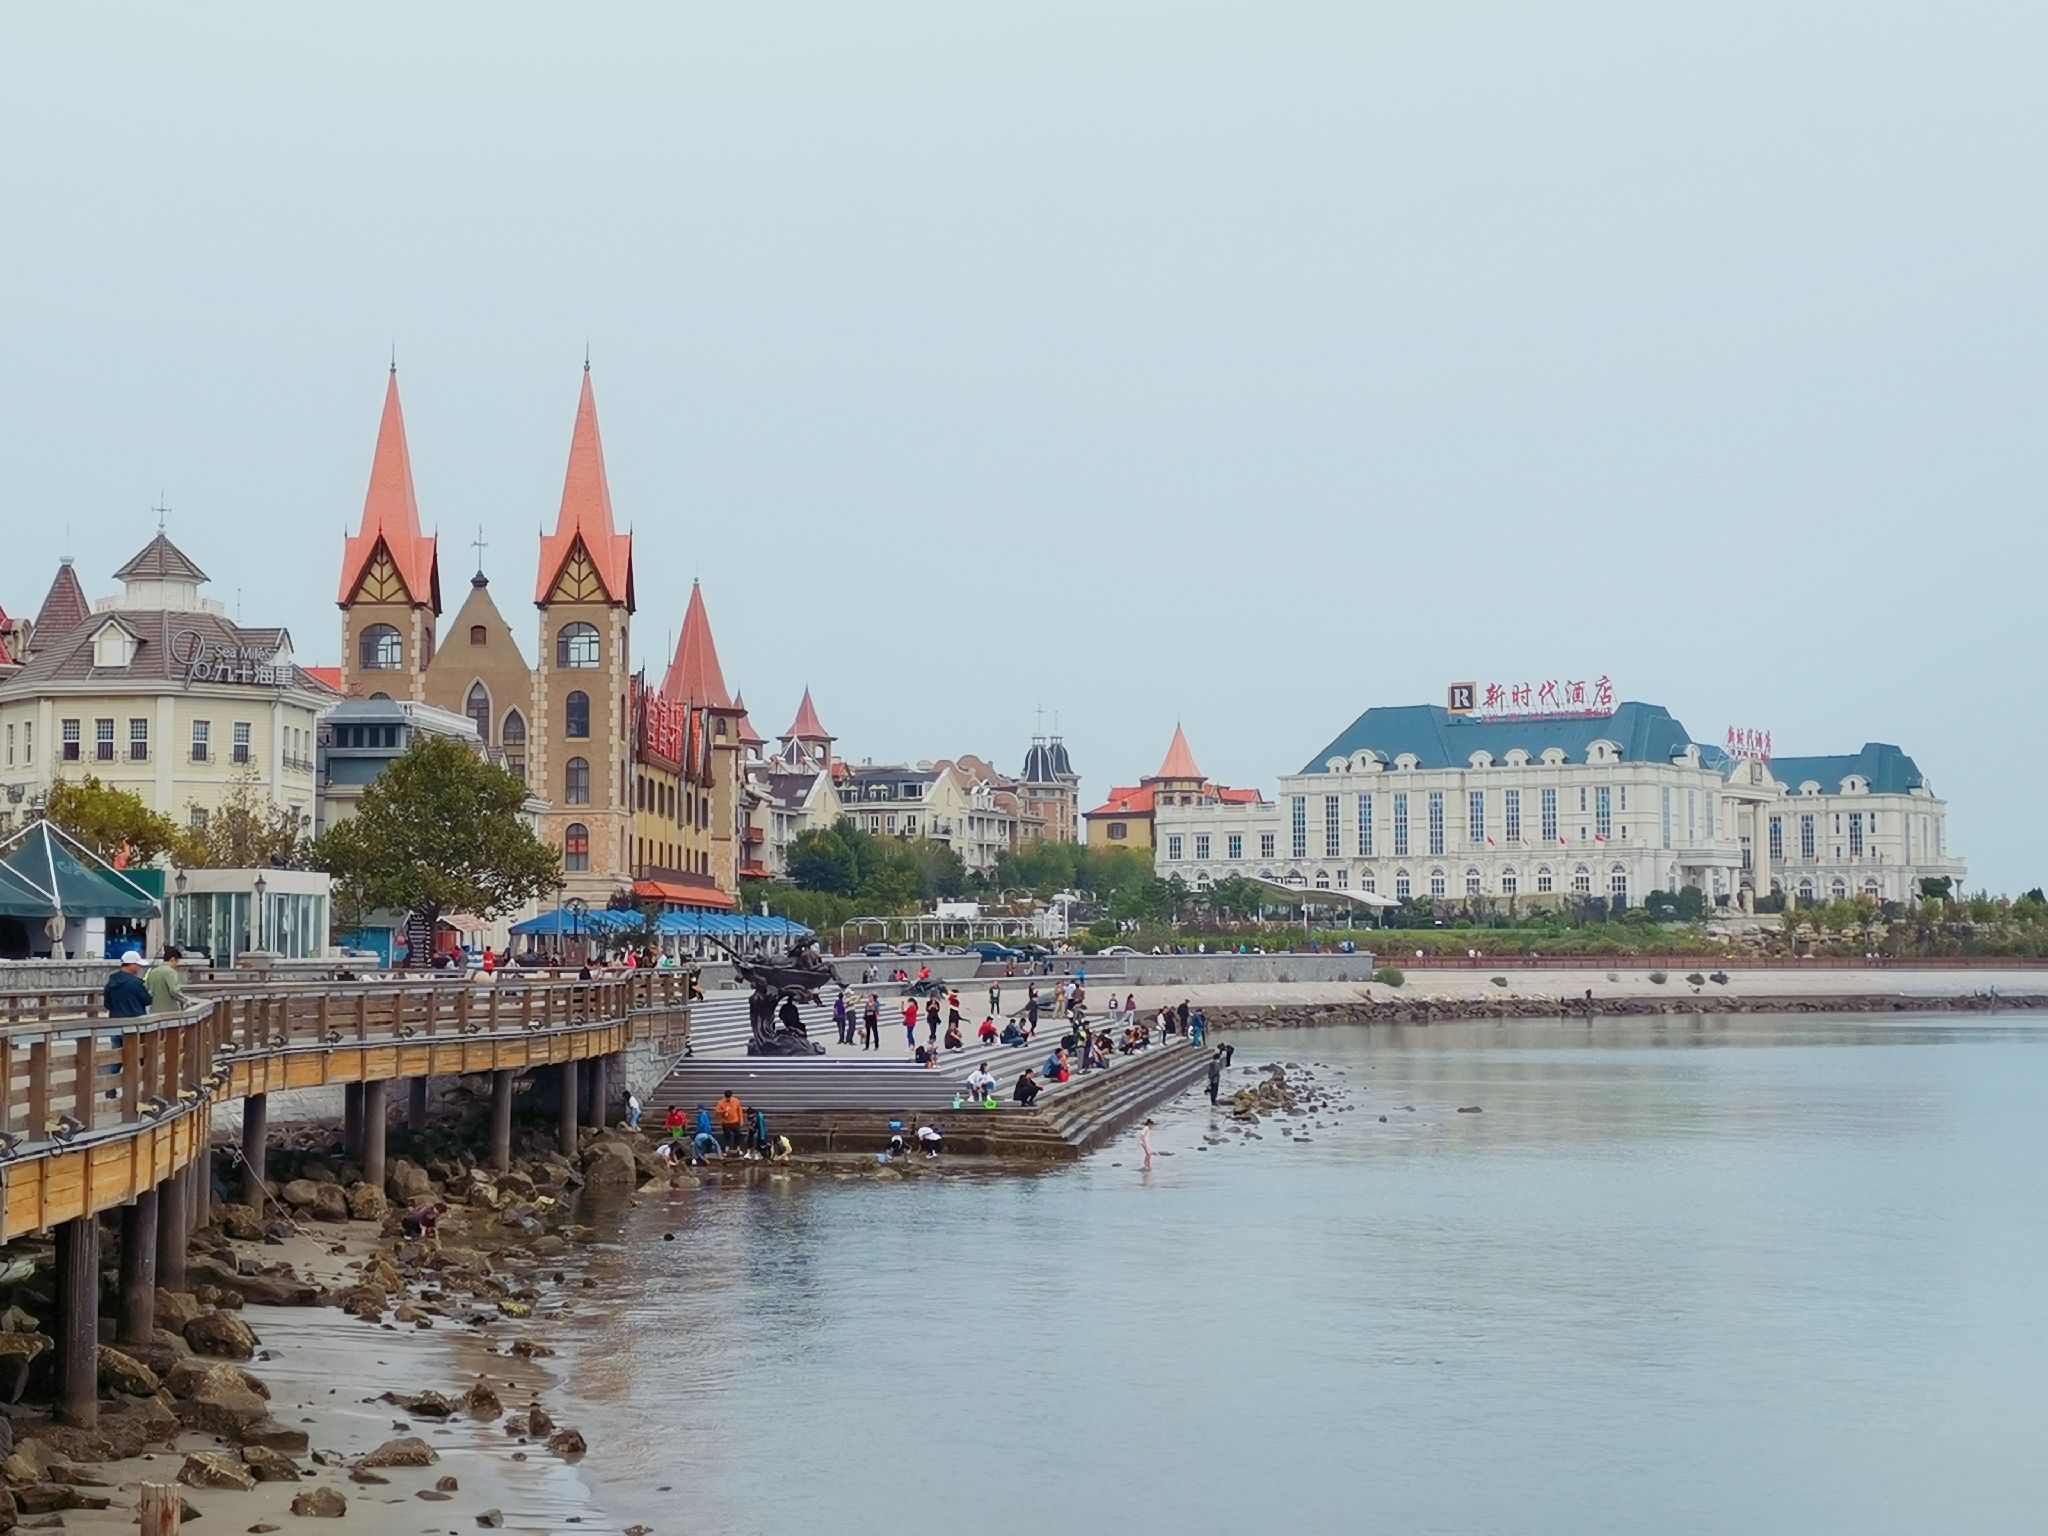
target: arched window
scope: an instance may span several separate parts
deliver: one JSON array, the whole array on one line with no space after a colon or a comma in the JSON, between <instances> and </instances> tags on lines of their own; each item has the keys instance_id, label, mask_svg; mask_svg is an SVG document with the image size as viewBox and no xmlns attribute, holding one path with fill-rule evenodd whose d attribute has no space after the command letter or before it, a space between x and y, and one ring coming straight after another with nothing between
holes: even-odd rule
<instances>
[{"instance_id":1,"label":"arched window","mask_svg":"<svg viewBox=\"0 0 2048 1536\"><path fill-rule=\"evenodd\" d=\"M1832 881L1830 894L1832 899L1838 901L1847 899L1848 887L1846 882L1843 878L1837 877Z\"/></svg>"},{"instance_id":2,"label":"arched window","mask_svg":"<svg viewBox=\"0 0 2048 1536\"><path fill-rule=\"evenodd\" d=\"M600 664L601 648L598 630L588 623L576 622L564 626L557 634L557 664L560 668L581 670L596 669Z\"/></svg>"},{"instance_id":3,"label":"arched window","mask_svg":"<svg viewBox=\"0 0 2048 1536\"><path fill-rule=\"evenodd\" d=\"M1591 892L1591 873L1588 867L1582 864L1574 868L1571 879L1571 888L1573 895L1588 896Z\"/></svg>"},{"instance_id":4,"label":"arched window","mask_svg":"<svg viewBox=\"0 0 2048 1536\"><path fill-rule=\"evenodd\" d=\"M1866 879L1863 885L1863 895L1873 901L1881 899L1881 888L1880 883L1875 877Z\"/></svg>"},{"instance_id":5,"label":"arched window","mask_svg":"<svg viewBox=\"0 0 2048 1536\"><path fill-rule=\"evenodd\" d=\"M1433 868L1429 874L1429 890L1432 897L1442 898L1447 894L1447 881L1445 873L1441 868Z\"/></svg>"},{"instance_id":6,"label":"arched window","mask_svg":"<svg viewBox=\"0 0 2048 1536\"><path fill-rule=\"evenodd\" d=\"M1477 867L1468 867L1465 876L1465 892L1468 897L1479 897L1482 892L1482 878L1481 873Z\"/></svg>"},{"instance_id":7,"label":"arched window","mask_svg":"<svg viewBox=\"0 0 2048 1536\"><path fill-rule=\"evenodd\" d=\"M507 712L502 723L500 742L506 756L506 767L523 781L526 775L526 763L525 752L527 733L523 715L516 708Z\"/></svg>"},{"instance_id":8,"label":"arched window","mask_svg":"<svg viewBox=\"0 0 2048 1536\"><path fill-rule=\"evenodd\" d=\"M1330 877L1328 871L1324 869L1317 869L1314 881L1316 888L1326 890L1330 888Z\"/></svg>"},{"instance_id":9,"label":"arched window","mask_svg":"<svg viewBox=\"0 0 2048 1536\"><path fill-rule=\"evenodd\" d=\"M1609 894L1611 902L1618 906L1627 906L1629 898L1628 877L1625 866L1617 864L1611 867L1609 875Z\"/></svg>"},{"instance_id":10,"label":"arched window","mask_svg":"<svg viewBox=\"0 0 2048 1536\"><path fill-rule=\"evenodd\" d=\"M1408 870L1402 869L1397 871L1395 879L1395 893L1397 900L1404 902L1409 901L1412 891L1411 878Z\"/></svg>"},{"instance_id":11,"label":"arched window","mask_svg":"<svg viewBox=\"0 0 2048 1536\"><path fill-rule=\"evenodd\" d=\"M1518 875L1516 869L1508 868L1502 871L1501 880L1501 889L1503 894L1511 897L1518 894Z\"/></svg>"},{"instance_id":12,"label":"arched window","mask_svg":"<svg viewBox=\"0 0 2048 1536\"><path fill-rule=\"evenodd\" d=\"M481 740L486 747L492 745L492 732L493 710L489 693L479 680L474 683L466 698L465 712L475 725Z\"/></svg>"},{"instance_id":13,"label":"arched window","mask_svg":"<svg viewBox=\"0 0 2048 1536\"><path fill-rule=\"evenodd\" d=\"M589 869L589 831L586 825L579 823L571 823L564 830L564 868L566 872L583 872Z\"/></svg>"},{"instance_id":14,"label":"arched window","mask_svg":"<svg viewBox=\"0 0 2048 1536\"><path fill-rule=\"evenodd\" d=\"M1536 889L1539 894L1548 894L1554 892L1554 878L1552 870L1548 865L1540 866L1536 873Z\"/></svg>"},{"instance_id":15,"label":"arched window","mask_svg":"<svg viewBox=\"0 0 2048 1536\"><path fill-rule=\"evenodd\" d=\"M367 627L360 636L359 657L361 667L366 670L400 670L403 666L403 642L399 631L392 626L380 624Z\"/></svg>"},{"instance_id":16,"label":"arched window","mask_svg":"<svg viewBox=\"0 0 2048 1536\"><path fill-rule=\"evenodd\" d=\"M487 643L488 636L487 627L481 624L471 625L469 635L472 646L481 646Z\"/></svg>"},{"instance_id":17,"label":"arched window","mask_svg":"<svg viewBox=\"0 0 2048 1536\"><path fill-rule=\"evenodd\" d=\"M1798 898L1801 904L1811 904L1815 896L1815 886L1812 878L1801 878L1798 887Z\"/></svg>"},{"instance_id":18,"label":"arched window","mask_svg":"<svg viewBox=\"0 0 2048 1536\"><path fill-rule=\"evenodd\" d=\"M379 691L372 693L369 697L373 700L381 700L388 701L390 697L387 693Z\"/></svg>"},{"instance_id":19,"label":"arched window","mask_svg":"<svg viewBox=\"0 0 2048 1536\"><path fill-rule=\"evenodd\" d=\"M590 789L590 772L587 760L580 757L571 757L565 765L565 803L572 805L585 805L589 803Z\"/></svg>"},{"instance_id":20,"label":"arched window","mask_svg":"<svg viewBox=\"0 0 2048 1536\"><path fill-rule=\"evenodd\" d=\"M581 691L571 691L565 698L565 735L571 739L587 739L590 734L590 705L588 695Z\"/></svg>"}]
</instances>

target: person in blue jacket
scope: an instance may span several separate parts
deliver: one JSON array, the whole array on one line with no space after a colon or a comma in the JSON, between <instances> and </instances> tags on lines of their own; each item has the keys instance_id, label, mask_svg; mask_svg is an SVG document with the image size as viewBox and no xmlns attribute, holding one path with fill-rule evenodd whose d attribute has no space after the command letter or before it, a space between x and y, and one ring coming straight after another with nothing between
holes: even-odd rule
<instances>
[{"instance_id":1,"label":"person in blue jacket","mask_svg":"<svg viewBox=\"0 0 2048 1536\"><path fill-rule=\"evenodd\" d=\"M116 1018L136 1018L146 1016L151 1010L151 997L142 975L142 955L131 949L122 955L118 968L106 981L103 997L108 1016Z\"/></svg>"}]
</instances>

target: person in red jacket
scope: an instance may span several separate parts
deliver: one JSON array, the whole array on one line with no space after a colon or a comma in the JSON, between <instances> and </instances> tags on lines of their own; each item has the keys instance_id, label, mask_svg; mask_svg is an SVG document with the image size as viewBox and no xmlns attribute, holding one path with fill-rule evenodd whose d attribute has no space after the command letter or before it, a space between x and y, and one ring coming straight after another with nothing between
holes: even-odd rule
<instances>
[{"instance_id":1,"label":"person in red jacket","mask_svg":"<svg viewBox=\"0 0 2048 1536\"><path fill-rule=\"evenodd\" d=\"M905 1001L903 1021L906 1032L907 1046L913 1050L916 1046L916 1030L919 1012L916 1000L912 998Z\"/></svg>"}]
</instances>

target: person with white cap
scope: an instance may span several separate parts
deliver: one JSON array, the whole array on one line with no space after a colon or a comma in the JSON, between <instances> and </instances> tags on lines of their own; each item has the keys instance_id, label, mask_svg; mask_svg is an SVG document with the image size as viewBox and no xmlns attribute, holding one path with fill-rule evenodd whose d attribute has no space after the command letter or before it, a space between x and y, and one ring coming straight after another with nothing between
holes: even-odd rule
<instances>
[{"instance_id":1,"label":"person with white cap","mask_svg":"<svg viewBox=\"0 0 2048 1536\"><path fill-rule=\"evenodd\" d=\"M111 975L105 985L103 997L108 1016L115 1018L137 1018L147 1016L151 1007L151 995L142 977L143 956L132 948L121 955L118 970Z\"/></svg>"}]
</instances>

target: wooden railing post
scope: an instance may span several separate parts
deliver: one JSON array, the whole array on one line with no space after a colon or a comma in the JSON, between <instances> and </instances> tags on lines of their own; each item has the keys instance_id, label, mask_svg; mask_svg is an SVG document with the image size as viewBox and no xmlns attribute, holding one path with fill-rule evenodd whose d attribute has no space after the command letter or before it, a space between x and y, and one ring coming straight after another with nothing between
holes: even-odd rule
<instances>
[{"instance_id":1,"label":"wooden railing post","mask_svg":"<svg viewBox=\"0 0 2048 1536\"><path fill-rule=\"evenodd\" d=\"M39 1036L30 1042L28 1098L30 1120L28 1128L29 1136L42 1139L47 1133L45 1128L50 1117L50 1088L49 1043L46 1036Z\"/></svg>"},{"instance_id":2,"label":"wooden railing post","mask_svg":"<svg viewBox=\"0 0 2048 1536\"><path fill-rule=\"evenodd\" d=\"M88 1132L95 1127L99 1093L97 1082L97 1039L95 1031L89 1028L76 1043L74 1062L74 1114Z\"/></svg>"}]
</instances>

